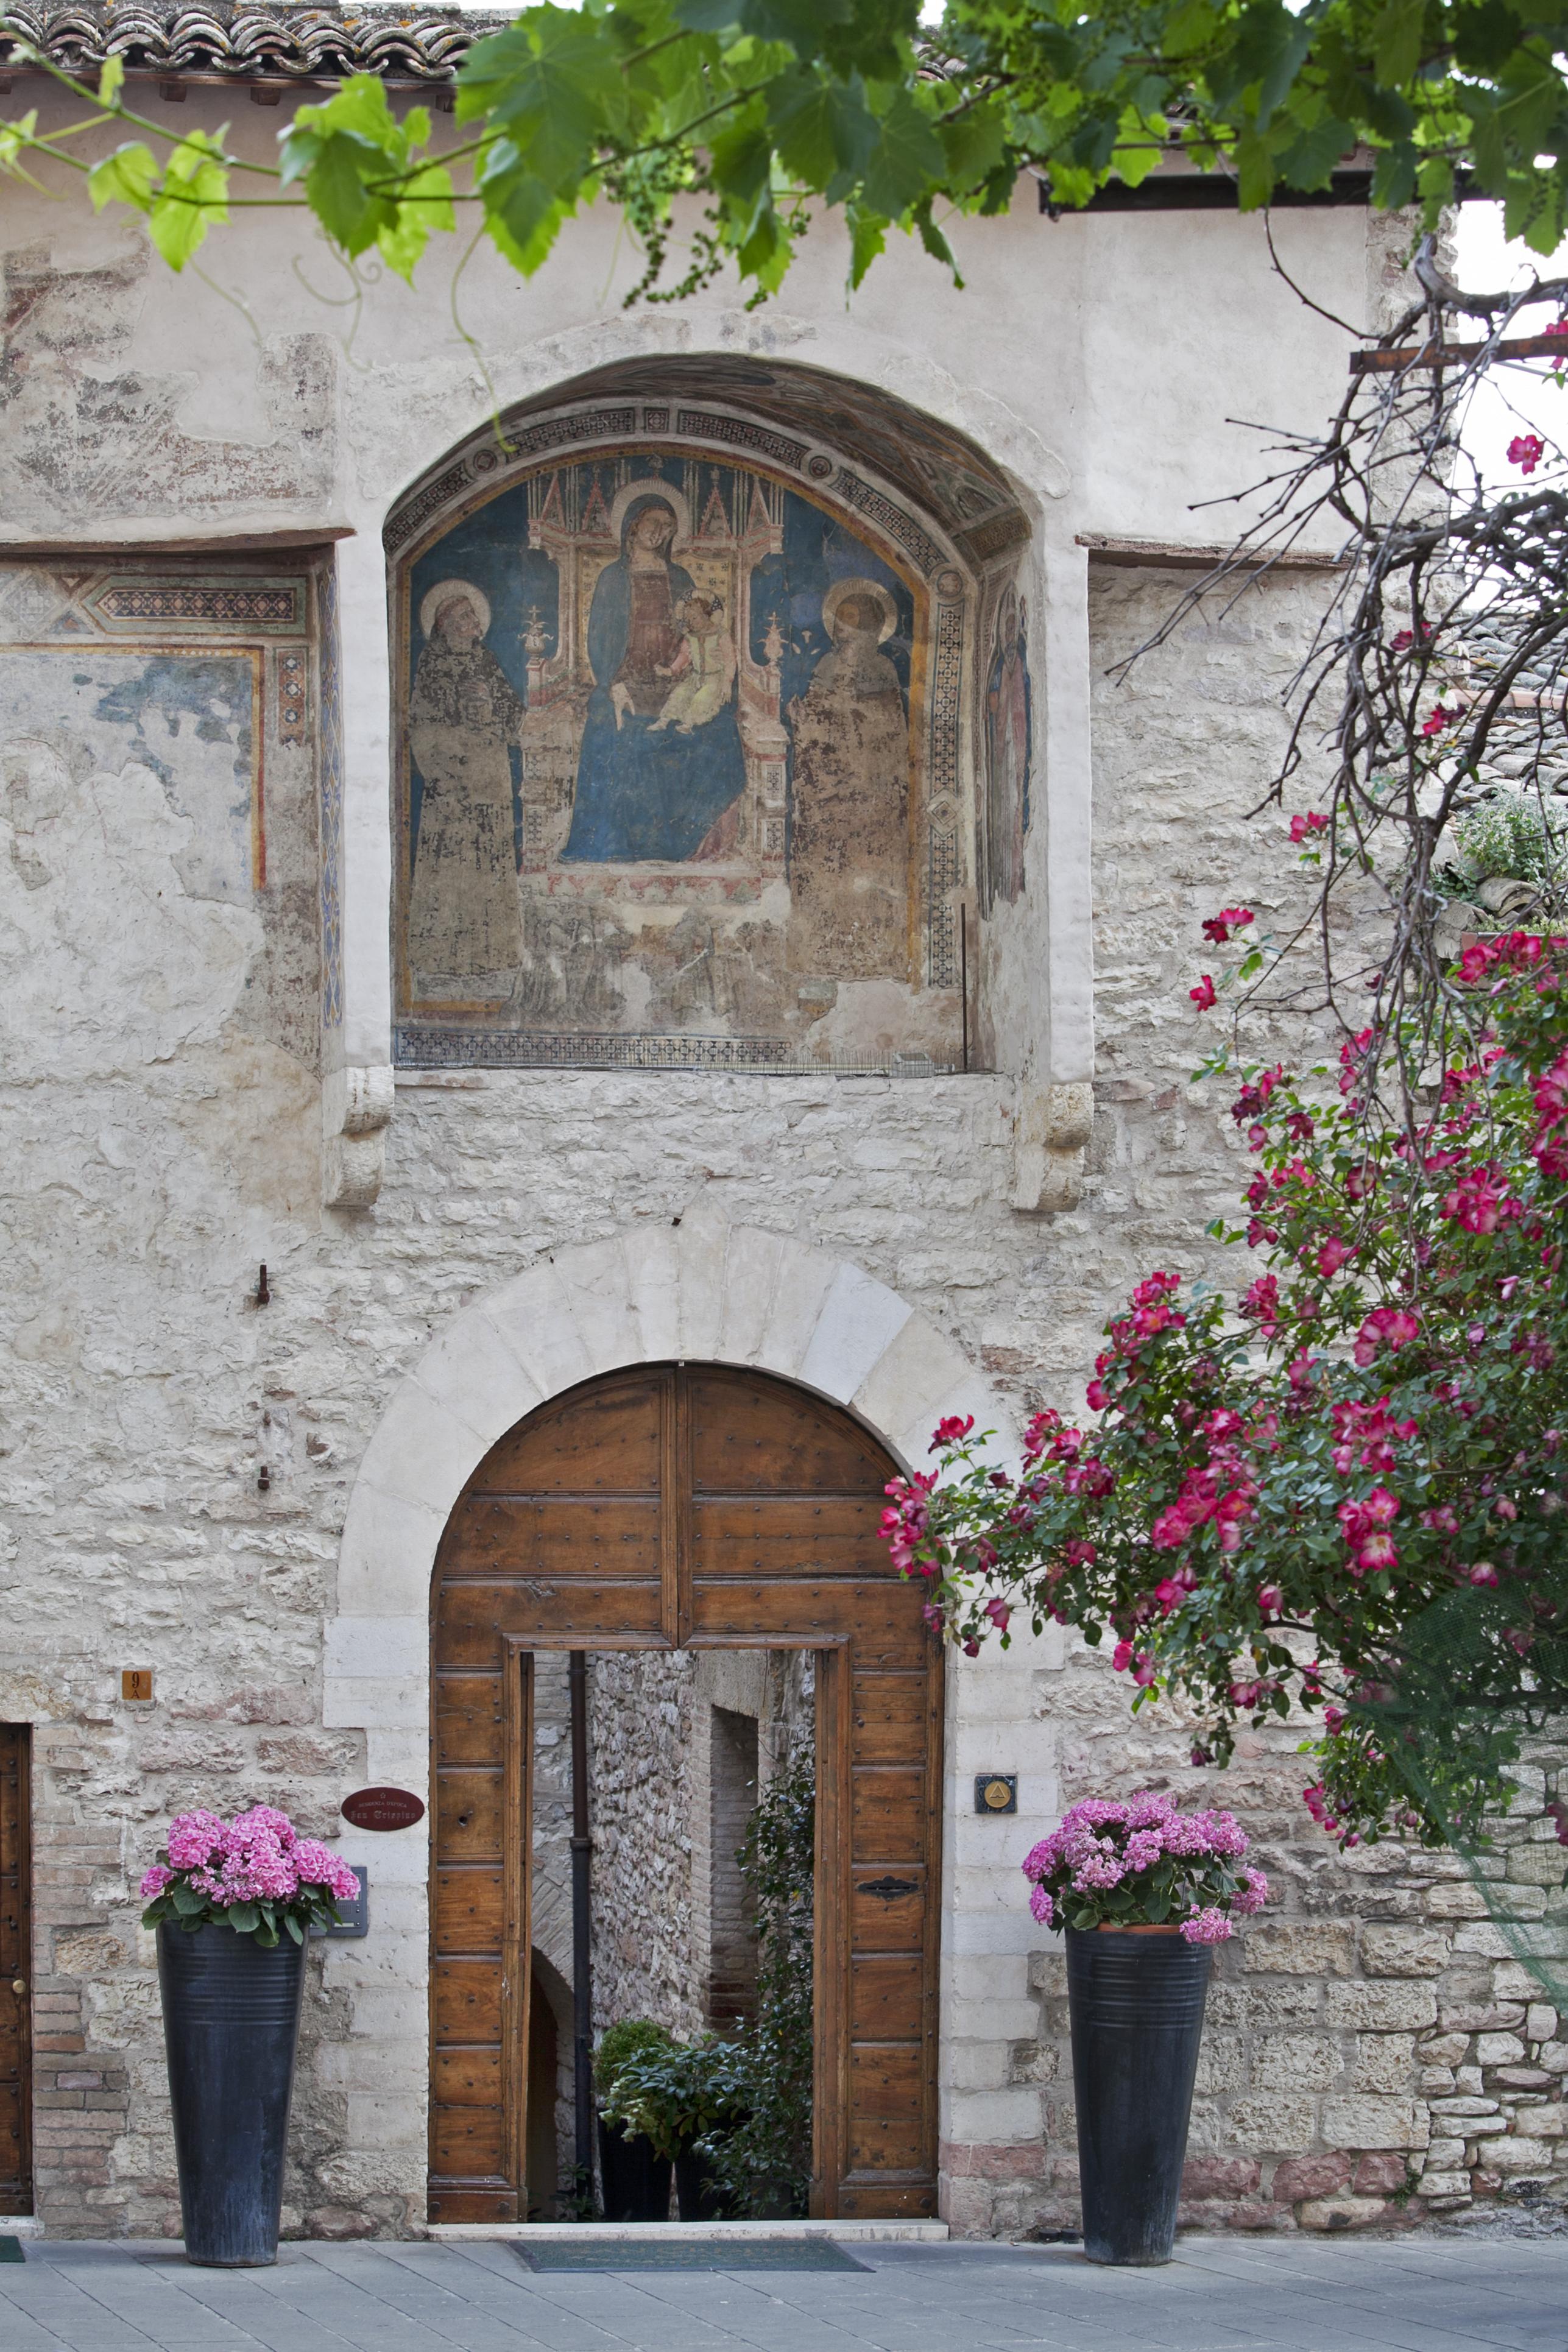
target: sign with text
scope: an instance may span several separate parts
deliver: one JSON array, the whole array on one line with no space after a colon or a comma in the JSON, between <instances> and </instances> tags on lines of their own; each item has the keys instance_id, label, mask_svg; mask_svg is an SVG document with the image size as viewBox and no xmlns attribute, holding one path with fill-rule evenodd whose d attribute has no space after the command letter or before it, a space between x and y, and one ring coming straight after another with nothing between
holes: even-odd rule
<instances>
[{"instance_id":1,"label":"sign with text","mask_svg":"<svg viewBox=\"0 0 1568 2352\"><path fill-rule=\"evenodd\" d=\"M426 1807L417 1794L388 1785L358 1790L343 1800L340 1808L342 1817L356 1828L376 1832L395 1832L414 1826L424 1817Z\"/></svg>"}]
</instances>

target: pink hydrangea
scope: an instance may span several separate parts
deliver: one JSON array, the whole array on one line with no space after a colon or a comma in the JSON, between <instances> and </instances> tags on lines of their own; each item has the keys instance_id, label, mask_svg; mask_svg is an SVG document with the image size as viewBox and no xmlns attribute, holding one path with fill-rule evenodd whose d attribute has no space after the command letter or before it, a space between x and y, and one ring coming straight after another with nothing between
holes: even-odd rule
<instances>
[{"instance_id":1,"label":"pink hydrangea","mask_svg":"<svg viewBox=\"0 0 1568 2352\"><path fill-rule=\"evenodd\" d=\"M175 1816L171 1824L168 1841L169 1861L175 1870L202 1869L215 1851L223 1845L226 1827L218 1816L205 1810Z\"/></svg>"},{"instance_id":2,"label":"pink hydrangea","mask_svg":"<svg viewBox=\"0 0 1568 2352\"><path fill-rule=\"evenodd\" d=\"M358 1882L353 1870L334 1851L321 1841L301 1838L294 1846L293 1858L300 1884L324 1885L336 1900L351 1900L358 1895Z\"/></svg>"},{"instance_id":3,"label":"pink hydrangea","mask_svg":"<svg viewBox=\"0 0 1568 2352\"><path fill-rule=\"evenodd\" d=\"M1029 1901L1029 1906L1032 1916L1039 1924L1048 1927L1054 1925L1054 1906L1052 1896L1043 1885L1037 1884L1032 1887Z\"/></svg>"},{"instance_id":4,"label":"pink hydrangea","mask_svg":"<svg viewBox=\"0 0 1568 2352\"><path fill-rule=\"evenodd\" d=\"M161 1895L174 1880L175 1874L174 1871L161 1864L154 1864L145 1873L141 1882L140 1892L144 1899L151 1900Z\"/></svg>"},{"instance_id":5,"label":"pink hydrangea","mask_svg":"<svg viewBox=\"0 0 1568 2352\"><path fill-rule=\"evenodd\" d=\"M1215 1906L1211 1905L1199 1911L1194 1916L1182 1923L1179 1931L1183 1938L1190 1943L1213 1944L1230 1939L1233 1932L1229 1919Z\"/></svg>"}]
</instances>

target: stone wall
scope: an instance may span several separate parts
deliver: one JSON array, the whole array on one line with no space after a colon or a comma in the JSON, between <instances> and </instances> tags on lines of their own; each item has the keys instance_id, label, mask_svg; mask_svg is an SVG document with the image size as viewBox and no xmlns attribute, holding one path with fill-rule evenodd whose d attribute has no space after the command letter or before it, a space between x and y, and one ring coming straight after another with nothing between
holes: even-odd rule
<instances>
[{"instance_id":1,"label":"stone wall","mask_svg":"<svg viewBox=\"0 0 1568 2352\"><path fill-rule=\"evenodd\" d=\"M1278 696L1319 590L1297 578L1175 639L1121 688L1104 683L1097 718L1096 908L1101 1059L1089 1185L1079 1209L1037 1220L1011 1207L1016 1087L1005 1074L923 1082L543 1073L433 1074L400 1083L384 1196L371 1216L320 1211L315 1075L247 1028L244 997L266 998L266 942L247 931L243 974L217 965L199 1017L168 1034L139 1017L157 978L143 971L132 996L95 983L90 940L148 919L134 793L103 796L100 824L73 835L74 1056L65 1071L26 1034L0 1089L10 1147L0 1171L7 1619L0 1641L0 1717L36 1725L40 2212L57 2234L159 2234L177 2226L153 1958L132 1891L174 1809L268 1800L331 1835L342 1794L368 1777L423 1782L424 1737L378 1726L323 1730L322 1622L336 1608L339 1546L353 1476L397 1384L463 1309L574 1244L663 1231L700 1212L803 1240L877 1276L1020 1404L1077 1399L1102 1316L1150 1264L1199 1265L1194 1234L1232 1192L1237 1153L1223 1110L1185 1084L1206 1039L1185 995L1199 969L1196 919L1239 892L1265 910L1281 898L1274 836L1243 821L1281 740ZM1224 1960L1194 2148L1194 2210L1217 2221L1397 2219L1399 2183L1435 2144L1428 2202L1545 2179L1563 2044L1460 1875L1394 1852L1344 1864L1310 1830L1296 1801L1304 1769L1284 1745L1240 1764L1223 1793L1258 1821L1281 1901ZM1028 2229L1070 2211L1070 2138L1052 1964L1024 1912L1012 1847L1083 1788L1161 1779L1195 1794L1177 1725L1132 1731L1101 1661L1015 1652L1007 1703L950 1744L950 1987L977 2027L944 2044L949 2209L966 2231ZM312 1954L288 2206L290 2226L338 2235L416 2228L423 2209L424 1830L370 1841L372 1937ZM1142 630L1180 580L1096 570L1096 671ZM963 1772L1020 1765L1025 1809L1013 1825L967 1819ZM25 967L25 856L0 858L0 954ZM1542 1871L1558 1857L1531 1823L1510 1870ZM121 1667L153 1666L153 1706L121 1703ZM199 946L175 876L163 916ZM955 1710L993 1669L954 1670ZM253 1298L265 1256L272 1301Z\"/></svg>"}]
</instances>

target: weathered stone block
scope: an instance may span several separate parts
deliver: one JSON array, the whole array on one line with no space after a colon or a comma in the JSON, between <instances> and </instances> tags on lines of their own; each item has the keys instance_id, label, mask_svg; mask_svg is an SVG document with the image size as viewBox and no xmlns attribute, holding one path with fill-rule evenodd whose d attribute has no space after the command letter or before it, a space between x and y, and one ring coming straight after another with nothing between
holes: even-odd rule
<instances>
[{"instance_id":1,"label":"weathered stone block","mask_svg":"<svg viewBox=\"0 0 1568 2352\"><path fill-rule=\"evenodd\" d=\"M1413 2100L1368 2095L1329 2097L1324 2103L1322 2129L1325 2137L1341 2147L1358 2149L1404 2148L1418 2145L1427 2137L1424 2123L1419 2122Z\"/></svg>"},{"instance_id":2,"label":"weathered stone block","mask_svg":"<svg viewBox=\"0 0 1568 2352\"><path fill-rule=\"evenodd\" d=\"M1324 2231L1364 2228L1384 2220L1390 2210L1383 2198L1365 2198L1352 2195L1305 2202L1297 2209L1298 2224L1301 2229Z\"/></svg>"},{"instance_id":3,"label":"weathered stone block","mask_svg":"<svg viewBox=\"0 0 1568 2352\"><path fill-rule=\"evenodd\" d=\"M1482 2066L1510 2065L1521 2062L1525 2055L1524 2043L1517 2035L1506 2032L1484 2032L1478 2035L1475 2045L1475 2062Z\"/></svg>"},{"instance_id":4,"label":"weathered stone block","mask_svg":"<svg viewBox=\"0 0 1568 2352\"><path fill-rule=\"evenodd\" d=\"M1284 2155L1296 2154L1310 2149L1316 2136L1315 2104L1310 2098L1274 2095L1247 2095L1233 2100L1225 2122L1224 2135L1226 2145Z\"/></svg>"},{"instance_id":5,"label":"weathered stone block","mask_svg":"<svg viewBox=\"0 0 1568 2352\"><path fill-rule=\"evenodd\" d=\"M1545 2139L1518 2135L1491 2139L1487 2149L1487 2164L1490 2169L1507 2176L1550 2171L1556 2153L1555 2145Z\"/></svg>"},{"instance_id":6,"label":"weathered stone block","mask_svg":"<svg viewBox=\"0 0 1568 2352\"><path fill-rule=\"evenodd\" d=\"M1356 2168L1352 2188L1358 2195L1389 2195L1406 2186L1410 2178L1410 2167L1405 2155L1392 2151L1379 2151L1363 2156Z\"/></svg>"},{"instance_id":7,"label":"weathered stone block","mask_svg":"<svg viewBox=\"0 0 1568 2352\"><path fill-rule=\"evenodd\" d=\"M1431 1927L1367 1925L1362 1931L1363 1966L1370 1976L1413 1977L1436 1975L1447 1965L1451 1942L1449 1935Z\"/></svg>"},{"instance_id":8,"label":"weathered stone block","mask_svg":"<svg viewBox=\"0 0 1568 2352\"><path fill-rule=\"evenodd\" d=\"M1243 1940L1243 1965L1249 1974L1269 1972L1302 1976L1349 1976L1354 1965L1354 1929L1345 1923L1253 1923Z\"/></svg>"},{"instance_id":9,"label":"weathered stone block","mask_svg":"<svg viewBox=\"0 0 1568 2352\"><path fill-rule=\"evenodd\" d=\"M1332 2042L1321 2035L1261 2035L1255 2045L1252 2062L1252 2080L1256 2089L1300 2093L1326 2089L1339 2074L1339 2056Z\"/></svg>"},{"instance_id":10,"label":"weathered stone block","mask_svg":"<svg viewBox=\"0 0 1568 2352\"><path fill-rule=\"evenodd\" d=\"M1415 2032L1436 2021L1436 1997L1429 1983L1415 1981L1363 1982L1331 1982L1325 1990L1325 2015L1330 2025L1366 2030Z\"/></svg>"},{"instance_id":11,"label":"weathered stone block","mask_svg":"<svg viewBox=\"0 0 1568 2352\"><path fill-rule=\"evenodd\" d=\"M1261 2168L1256 2159L1204 2156L1189 2158L1184 2168L1181 2194L1186 2200L1237 2199L1251 2196L1260 2188Z\"/></svg>"},{"instance_id":12,"label":"weathered stone block","mask_svg":"<svg viewBox=\"0 0 1568 2352\"><path fill-rule=\"evenodd\" d=\"M1288 2158L1276 2167L1268 2192L1275 2200L1294 2203L1304 2199L1316 2199L1331 2196L1350 2184L1353 2162L1349 2155L1338 2151L1321 2155Z\"/></svg>"}]
</instances>

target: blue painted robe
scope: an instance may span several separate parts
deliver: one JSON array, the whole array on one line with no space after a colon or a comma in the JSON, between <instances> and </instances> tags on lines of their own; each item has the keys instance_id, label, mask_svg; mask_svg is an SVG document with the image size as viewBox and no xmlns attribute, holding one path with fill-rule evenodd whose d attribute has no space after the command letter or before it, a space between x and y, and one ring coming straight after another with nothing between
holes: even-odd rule
<instances>
[{"instance_id":1,"label":"blue painted robe","mask_svg":"<svg viewBox=\"0 0 1568 2352\"><path fill-rule=\"evenodd\" d=\"M589 614L588 654L595 682L580 751L572 826L563 857L585 862L680 861L691 857L716 820L744 789L745 771L734 702L687 736L671 730L650 732L658 710L626 710L618 729L610 692L626 662L632 635L633 576L624 544L622 557L604 569L595 584ZM681 566L666 565L670 611L693 590L691 577Z\"/></svg>"}]
</instances>

